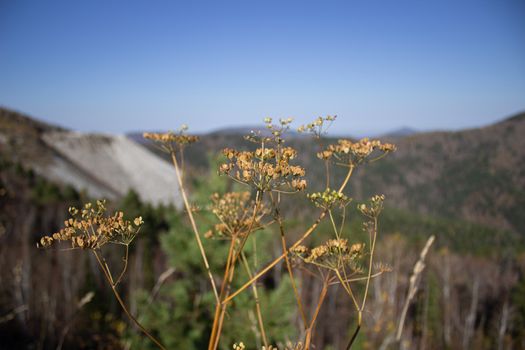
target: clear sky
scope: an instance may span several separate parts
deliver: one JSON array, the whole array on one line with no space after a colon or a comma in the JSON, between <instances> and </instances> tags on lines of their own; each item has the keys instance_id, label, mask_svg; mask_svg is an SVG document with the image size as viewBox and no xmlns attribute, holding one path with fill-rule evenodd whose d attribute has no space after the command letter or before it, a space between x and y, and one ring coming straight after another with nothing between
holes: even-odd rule
<instances>
[{"instance_id":1,"label":"clear sky","mask_svg":"<svg viewBox=\"0 0 525 350\"><path fill-rule=\"evenodd\" d=\"M258 124L264 116L294 117L300 123L320 115L335 114L339 116L335 131L340 134L382 131L404 126L420 129L454 129L484 125L525 109L525 0L466 1L454 0L268 1L120 1L44 1L0 0L0 104L63 126L84 131L126 132L136 130L174 129L186 122L191 130L200 132L228 126Z\"/></svg>"}]
</instances>

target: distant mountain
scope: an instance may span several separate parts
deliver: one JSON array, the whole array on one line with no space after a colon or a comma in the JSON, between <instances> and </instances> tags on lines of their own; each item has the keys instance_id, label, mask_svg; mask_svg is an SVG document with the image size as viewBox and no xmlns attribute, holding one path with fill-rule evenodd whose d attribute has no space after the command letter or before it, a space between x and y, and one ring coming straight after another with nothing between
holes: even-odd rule
<instances>
[{"instance_id":1,"label":"distant mountain","mask_svg":"<svg viewBox=\"0 0 525 350\"><path fill-rule=\"evenodd\" d=\"M397 144L398 151L382 160L357 170L350 188L351 195L360 200L376 193L385 193L388 205L420 215L457 219L525 235L525 132L525 112L485 127L453 132L419 132L403 129L384 136ZM142 139L141 133L131 134L130 139L120 136L79 134L34 120L18 113L0 108L0 141L1 153L8 154L12 160L28 165L47 178L72 184L77 188L85 188L95 196L119 197L130 187L138 190L143 198L153 202L178 201L177 187L169 164L159 159L164 154L153 155L129 139L134 140L156 153L156 149ZM191 168L201 172L209 168L210 154L218 154L225 146L246 149L255 146L242 137L253 128L243 127L220 130L201 136L201 141L187 148L186 159ZM325 170L316 156L319 144L306 137L290 137L286 143L298 149L300 155L297 161L306 167L311 190L320 189ZM323 143L337 142L337 138L326 138ZM337 132L336 123L330 131Z\"/></svg>"},{"instance_id":2,"label":"distant mountain","mask_svg":"<svg viewBox=\"0 0 525 350\"><path fill-rule=\"evenodd\" d=\"M1 108L0 113L0 154L12 162L18 163L53 182L70 185L78 191L85 191L94 198L118 199L126 195L131 188L145 201L156 204L162 203L180 206L181 201L174 172L170 164L148 151L125 136L119 136L96 134L83 134L43 123L16 112Z\"/></svg>"},{"instance_id":3,"label":"distant mountain","mask_svg":"<svg viewBox=\"0 0 525 350\"><path fill-rule=\"evenodd\" d=\"M363 169L356 174L355 193L362 197L377 192L386 193L389 202L400 208L423 214L464 219L468 221L525 234L525 154L525 112L486 127L455 132L442 132L420 133L396 140L398 151L392 155Z\"/></svg>"},{"instance_id":4,"label":"distant mountain","mask_svg":"<svg viewBox=\"0 0 525 350\"><path fill-rule=\"evenodd\" d=\"M267 133L269 131L262 125L251 125L253 126L248 126L230 127L218 129L210 132L209 134L219 134L240 135L247 135L252 131L259 131Z\"/></svg>"},{"instance_id":5,"label":"distant mountain","mask_svg":"<svg viewBox=\"0 0 525 350\"><path fill-rule=\"evenodd\" d=\"M402 127L385 133L380 136L380 138L399 138L413 135L419 132L415 129L408 127Z\"/></svg>"}]
</instances>

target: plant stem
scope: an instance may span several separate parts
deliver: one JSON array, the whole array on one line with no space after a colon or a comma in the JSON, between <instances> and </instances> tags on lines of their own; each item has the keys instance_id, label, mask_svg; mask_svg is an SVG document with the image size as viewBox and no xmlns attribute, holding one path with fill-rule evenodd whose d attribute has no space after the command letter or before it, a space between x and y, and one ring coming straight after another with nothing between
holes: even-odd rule
<instances>
[{"instance_id":1,"label":"plant stem","mask_svg":"<svg viewBox=\"0 0 525 350\"><path fill-rule=\"evenodd\" d=\"M221 288L221 294L218 300L221 300L220 305L216 310L208 350L214 350L217 348L222 330L223 321L227 305L226 301L222 301L225 298L229 296L231 281L232 283L235 265L254 226L259 208L262 198L262 192L257 191L255 203L250 225L243 237L235 253L234 245L237 235L232 235L232 244L223 281L223 284ZM226 294L223 293L226 286Z\"/></svg>"},{"instance_id":2,"label":"plant stem","mask_svg":"<svg viewBox=\"0 0 525 350\"><path fill-rule=\"evenodd\" d=\"M237 237L233 236L230 245L228 253L226 265L220 292L220 301L224 296L224 294L227 288L226 286L233 257L235 241ZM224 305L220 302L216 304L215 314L208 348L212 349L213 344L215 344L215 338L217 333L219 320Z\"/></svg>"},{"instance_id":3,"label":"plant stem","mask_svg":"<svg viewBox=\"0 0 525 350\"><path fill-rule=\"evenodd\" d=\"M306 334L305 341L305 345L304 349L307 350L310 348L311 339L312 337L312 333L314 328L315 322L319 314L322 305L326 296L328 289L329 272L326 277L323 281L323 285L319 298L316 308L309 325Z\"/></svg>"},{"instance_id":4,"label":"plant stem","mask_svg":"<svg viewBox=\"0 0 525 350\"><path fill-rule=\"evenodd\" d=\"M296 248L299 245L315 230L322 220L326 215L327 211L328 210L324 209L319 216L312 226L304 233L302 237L298 240L284 253L269 264L252 278L244 284L236 291L226 298L222 303L228 302L247 288L254 282L269 271L283 259L287 256L289 250ZM352 175L354 167L355 166L351 165L348 172L346 177L339 189L337 193L342 193Z\"/></svg>"},{"instance_id":5,"label":"plant stem","mask_svg":"<svg viewBox=\"0 0 525 350\"><path fill-rule=\"evenodd\" d=\"M335 270L334 270L341 284L347 293L348 293L352 300L356 309L356 311L360 312L360 310L359 305L355 296L349 284L345 283L345 281L342 277L340 273L336 268Z\"/></svg>"},{"instance_id":6,"label":"plant stem","mask_svg":"<svg viewBox=\"0 0 525 350\"><path fill-rule=\"evenodd\" d=\"M129 250L129 245L127 244L124 246L126 247L124 261L124 266L119 276L114 284L115 284L116 287L120 282L124 275L127 269L128 264Z\"/></svg>"},{"instance_id":7,"label":"plant stem","mask_svg":"<svg viewBox=\"0 0 525 350\"><path fill-rule=\"evenodd\" d=\"M259 326L261 333L262 339L265 347L267 348L268 346L268 342L263 321L259 298L256 283L252 283L252 289L254 296L256 306L256 310ZM252 277L252 273L250 268L246 257L244 253L242 253L241 258L247 273L250 278Z\"/></svg>"},{"instance_id":8,"label":"plant stem","mask_svg":"<svg viewBox=\"0 0 525 350\"><path fill-rule=\"evenodd\" d=\"M378 221L377 217L374 217L374 225L372 241L370 251L369 267L365 290L362 303L360 310L363 311L366 304L366 301L369 289L370 282L372 274L373 262L374 252L378 229Z\"/></svg>"},{"instance_id":9,"label":"plant stem","mask_svg":"<svg viewBox=\"0 0 525 350\"><path fill-rule=\"evenodd\" d=\"M97 252L93 250L93 254L95 255L96 259L100 266L107 280L110 285L115 297L126 315L144 334L162 350L167 350L156 338L151 335L129 311L123 301L118 292L114 283L112 283L111 273L107 267L107 271L105 266L102 262Z\"/></svg>"},{"instance_id":10,"label":"plant stem","mask_svg":"<svg viewBox=\"0 0 525 350\"><path fill-rule=\"evenodd\" d=\"M212 350L216 350L219 344L220 337L222 333L223 322L228 304L221 304L221 309L218 321L216 333L214 341L212 345ZM233 278L235 267L235 262L232 260L229 274L226 286L225 296L227 297L228 296L230 292L231 284Z\"/></svg>"},{"instance_id":11,"label":"plant stem","mask_svg":"<svg viewBox=\"0 0 525 350\"><path fill-rule=\"evenodd\" d=\"M274 260L248 281L236 291L226 298L222 303L226 303L235 297L247 288L254 282L256 281L270 270L282 260L283 260L288 253L284 253ZM301 244L317 227L326 214L326 210L323 210L318 218L310 228L304 233L302 237L287 250L287 252Z\"/></svg>"},{"instance_id":12,"label":"plant stem","mask_svg":"<svg viewBox=\"0 0 525 350\"><path fill-rule=\"evenodd\" d=\"M350 349L354 342L360 330L361 326L359 323L351 338L346 348L346 350L350 350Z\"/></svg>"},{"instance_id":13,"label":"plant stem","mask_svg":"<svg viewBox=\"0 0 525 350\"><path fill-rule=\"evenodd\" d=\"M354 165L350 165L349 170L345 178L338 191L338 193L342 193L342 192L346 186L351 177L353 173L354 167Z\"/></svg>"},{"instance_id":14,"label":"plant stem","mask_svg":"<svg viewBox=\"0 0 525 350\"><path fill-rule=\"evenodd\" d=\"M276 208L276 215L280 230L281 238L282 249L285 256L285 261L288 272L292 286L294 294L299 310L303 324L306 330L307 324L306 316L305 314L300 295L297 288L292 268L288 257L286 245L286 241L284 233L284 229L281 217L279 212Z\"/></svg>"},{"instance_id":15,"label":"plant stem","mask_svg":"<svg viewBox=\"0 0 525 350\"><path fill-rule=\"evenodd\" d=\"M254 208L251 220L250 225L245 233L238 248L233 261L234 263L238 260L240 255L243 250L243 249L254 226L256 219L258 210L259 210L262 200L263 192L257 190Z\"/></svg>"},{"instance_id":16,"label":"plant stem","mask_svg":"<svg viewBox=\"0 0 525 350\"><path fill-rule=\"evenodd\" d=\"M178 164L174 151L171 152L172 161L174 165L179 186L182 198L194 233L207 273L212 286L213 291L215 295L216 302L220 304L220 300L215 283L206 255L204 248L202 244L195 220L186 195L183 184L180 170Z\"/></svg>"}]
</instances>

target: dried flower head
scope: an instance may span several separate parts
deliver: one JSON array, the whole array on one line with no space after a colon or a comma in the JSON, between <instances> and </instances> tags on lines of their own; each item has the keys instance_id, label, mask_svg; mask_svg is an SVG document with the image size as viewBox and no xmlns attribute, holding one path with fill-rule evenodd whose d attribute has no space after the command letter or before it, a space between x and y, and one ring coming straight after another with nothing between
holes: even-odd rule
<instances>
[{"instance_id":1,"label":"dried flower head","mask_svg":"<svg viewBox=\"0 0 525 350\"><path fill-rule=\"evenodd\" d=\"M298 258L307 264L311 264L332 270L340 270L343 268L350 267L353 273L360 272L359 264L359 260L364 254L364 244L362 243L348 244L348 240L339 238L340 239L332 239L310 250L303 246L298 246L291 250L292 257Z\"/></svg>"},{"instance_id":2,"label":"dried flower head","mask_svg":"<svg viewBox=\"0 0 525 350\"><path fill-rule=\"evenodd\" d=\"M383 272L390 272L394 269L389 265L381 262L377 263L376 264L375 262L374 267L377 272L385 273Z\"/></svg>"},{"instance_id":3,"label":"dried flower head","mask_svg":"<svg viewBox=\"0 0 525 350\"><path fill-rule=\"evenodd\" d=\"M261 191L271 191L286 188L296 191L300 191L306 188L305 171L302 167L289 163L296 157L297 153L292 147L278 147L276 148L258 148L254 151L238 151L228 148L223 150L223 154L227 157L227 162L219 165L219 173L227 175L231 177L236 181L250 185Z\"/></svg>"},{"instance_id":4,"label":"dried flower head","mask_svg":"<svg viewBox=\"0 0 525 350\"><path fill-rule=\"evenodd\" d=\"M255 205L255 201L251 200L251 196L249 192L230 192L223 195L216 193L211 196L212 203L210 209L220 222L215 225L214 230L207 231L206 238L219 238L230 239L242 236L248 232L260 229L263 225L260 220L268 213L263 203L260 203L258 213L253 218L253 209Z\"/></svg>"},{"instance_id":5,"label":"dried flower head","mask_svg":"<svg viewBox=\"0 0 525 350\"><path fill-rule=\"evenodd\" d=\"M249 135L245 136L245 139L251 142L263 144L269 144L280 145L285 142L283 136L288 130L294 118L280 118L278 126L273 124L273 118L267 117L263 119L265 127L268 131L267 132L255 131L251 130Z\"/></svg>"},{"instance_id":6,"label":"dried flower head","mask_svg":"<svg viewBox=\"0 0 525 350\"><path fill-rule=\"evenodd\" d=\"M57 242L64 241L69 241L72 248L89 249L99 249L104 245L109 242L125 245L129 245L139 232L143 222L142 217L137 217L132 222L124 219L124 214L118 211L111 216L106 216L106 210L105 201L98 200L95 207L92 203L86 203L80 211L74 207L69 207L70 218L64 222L64 228L50 236L45 236L41 238L39 246L46 248Z\"/></svg>"},{"instance_id":7,"label":"dried flower head","mask_svg":"<svg viewBox=\"0 0 525 350\"><path fill-rule=\"evenodd\" d=\"M314 137L319 138L328 131L327 130L335 120L338 117L334 115L334 116L319 117L311 123L304 125L302 125L296 130L300 133L311 133Z\"/></svg>"},{"instance_id":8,"label":"dried flower head","mask_svg":"<svg viewBox=\"0 0 525 350\"><path fill-rule=\"evenodd\" d=\"M188 128L187 124L183 124L177 133L172 132L162 133L144 133L143 137L156 143L159 147L162 150L169 153L173 151L177 146L181 147L198 141L199 137L198 136L190 135L185 134Z\"/></svg>"},{"instance_id":9,"label":"dried flower head","mask_svg":"<svg viewBox=\"0 0 525 350\"><path fill-rule=\"evenodd\" d=\"M364 215L370 218L377 218L380 214L383 208L383 205L385 197L384 195L374 195L369 201L369 203L362 203L357 206L358 210Z\"/></svg>"},{"instance_id":10,"label":"dried flower head","mask_svg":"<svg viewBox=\"0 0 525 350\"><path fill-rule=\"evenodd\" d=\"M324 150L317 154L318 158L327 160L335 158L338 165L353 166L357 165L376 152L381 153L375 158L372 161L380 158L391 152L395 151L395 145L388 143L382 143L378 140L369 140L367 137L355 142L345 139L340 139L337 144L331 144Z\"/></svg>"}]
</instances>

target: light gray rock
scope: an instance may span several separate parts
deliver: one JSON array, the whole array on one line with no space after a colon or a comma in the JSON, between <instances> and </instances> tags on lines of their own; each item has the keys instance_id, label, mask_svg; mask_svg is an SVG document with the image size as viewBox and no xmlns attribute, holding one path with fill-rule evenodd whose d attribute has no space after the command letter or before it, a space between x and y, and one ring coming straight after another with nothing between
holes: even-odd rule
<instances>
[{"instance_id":1,"label":"light gray rock","mask_svg":"<svg viewBox=\"0 0 525 350\"><path fill-rule=\"evenodd\" d=\"M39 173L53 181L60 181L71 185L78 190L85 190L91 197L100 198L116 199L123 196L131 189L138 193L142 200L154 204L172 204L180 208L182 204L179 188L173 167L167 162L126 137L122 135L85 134L76 132L48 132L43 135L42 139L55 153L51 164L41 165L36 169Z\"/></svg>"}]
</instances>

